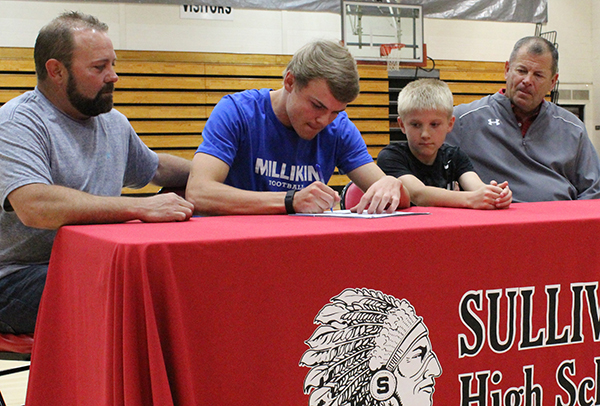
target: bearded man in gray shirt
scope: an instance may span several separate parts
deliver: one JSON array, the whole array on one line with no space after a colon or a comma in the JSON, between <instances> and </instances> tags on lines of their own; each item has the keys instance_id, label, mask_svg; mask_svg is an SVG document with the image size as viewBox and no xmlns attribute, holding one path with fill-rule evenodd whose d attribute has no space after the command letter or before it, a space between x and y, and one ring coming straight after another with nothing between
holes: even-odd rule
<instances>
[{"instance_id":1,"label":"bearded man in gray shirt","mask_svg":"<svg viewBox=\"0 0 600 406\"><path fill-rule=\"evenodd\" d=\"M142 198L120 196L122 187L139 188L151 182L161 186L184 187L189 173L190 161L166 154L156 154L145 146L124 116L112 108L114 83L118 80L114 67L116 56L110 39L107 34L108 27L94 17L75 12L69 12L61 15L42 28L36 41L34 53L38 83L36 88L10 101L0 108L0 190L2 206L0 212L0 332L17 334L33 332L56 230L63 225L122 222L136 219L147 222L184 221L191 217L194 206L174 193Z\"/></svg>"},{"instance_id":2,"label":"bearded man in gray shirt","mask_svg":"<svg viewBox=\"0 0 600 406\"><path fill-rule=\"evenodd\" d=\"M558 52L552 43L540 37L525 37L517 42L505 67L506 88L492 95L468 104L456 106L454 112L456 119L453 130L447 137L446 142L459 147L470 157L475 170L486 184L496 179L507 180L513 192L513 202L523 202L588 199L600 198L600 162L583 123L573 114L551 102L545 101L544 97L553 89L558 79Z\"/></svg>"}]
</instances>

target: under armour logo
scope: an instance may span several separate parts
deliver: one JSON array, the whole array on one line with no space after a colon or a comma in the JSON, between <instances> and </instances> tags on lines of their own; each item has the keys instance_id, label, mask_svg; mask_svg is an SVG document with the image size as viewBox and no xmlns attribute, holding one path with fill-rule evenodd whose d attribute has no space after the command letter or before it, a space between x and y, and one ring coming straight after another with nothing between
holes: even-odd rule
<instances>
[{"instance_id":1,"label":"under armour logo","mask_svg":"<svg viewBox=\"0 0 600 406\"><path fill-rule=\"evenodd\" d=\"M494 124L497 126L501 125L500 124L500 120L498 119L492 120L494 119L488 119L488 125L490 125L490 126Z\"/></svg>"}]
</instances>

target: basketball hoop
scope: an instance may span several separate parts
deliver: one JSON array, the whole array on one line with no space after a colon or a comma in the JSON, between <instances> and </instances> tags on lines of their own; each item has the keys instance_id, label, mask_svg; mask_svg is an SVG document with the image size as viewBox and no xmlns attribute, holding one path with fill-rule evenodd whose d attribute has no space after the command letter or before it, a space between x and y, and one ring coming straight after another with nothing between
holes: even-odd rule
<instances>
[{"instance_id":1,"label":"basketball hoop","mask_svg":"<svg viewBox=\"0 0 600 406\"><path fill-rule=\"evenodd\" d=\"M387 70L389 71L400 70L400 62L401 58L400 54L400 50L405 47L405 44L399 43L392 43L388 44L380 44L380 56L385 58L387 62Z\"/></svg>"}]
</instances>

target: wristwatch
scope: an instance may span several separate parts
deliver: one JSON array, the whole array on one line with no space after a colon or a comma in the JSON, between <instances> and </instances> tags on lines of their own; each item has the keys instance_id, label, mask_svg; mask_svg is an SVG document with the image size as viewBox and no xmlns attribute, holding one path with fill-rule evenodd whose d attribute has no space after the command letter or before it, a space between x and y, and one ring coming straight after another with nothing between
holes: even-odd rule
<instances>
[{"instance_id":1,"label":"wristwatch","mask_svg":"<svg viewBox=\"0 0 600 406\"><path fill-rule=\"evenodd\" d=\"M287 191L285 198L285 205L286 213L289 214L294 214L296 213L293 206L293 201L296 190L292 189Z\"/></svg>"}]
</instances>

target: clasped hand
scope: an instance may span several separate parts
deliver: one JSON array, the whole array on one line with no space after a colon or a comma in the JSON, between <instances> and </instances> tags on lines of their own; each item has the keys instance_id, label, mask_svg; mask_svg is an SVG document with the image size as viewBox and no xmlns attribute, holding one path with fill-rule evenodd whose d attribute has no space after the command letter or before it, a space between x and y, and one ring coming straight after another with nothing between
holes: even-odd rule
<instances>
[{"instance_id":1,"label":"clasped hand","mask_svg":"<svg viewBox=\"0 0 600 406\"><path fill-rule=\"evenodd\" d=\"M500 184L492 180L489 185L485 185L477 190L473 191L473 208L478 209L500 209L509 207L512 201L512 193L506 181Z\"/></svg>"}]
</instances>

